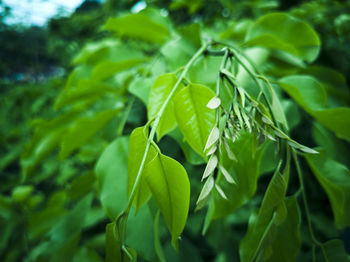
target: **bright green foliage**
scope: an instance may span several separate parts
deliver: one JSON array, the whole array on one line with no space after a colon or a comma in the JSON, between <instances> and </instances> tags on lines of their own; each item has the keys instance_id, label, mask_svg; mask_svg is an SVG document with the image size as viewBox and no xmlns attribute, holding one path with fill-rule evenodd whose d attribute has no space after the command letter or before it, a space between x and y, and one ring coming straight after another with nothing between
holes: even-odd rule
<instances>
[{"instance_id":1,"label":"bright green foliage","mask_svg":"<svg viewBox=\"0 0 350 262\"><path fill-rule=\"evenodd\" d=\"M306 158L315 176L326 192L330 200L334 216L335 223L338 228L343 228L350 225L349 217L350 215L350 173L348 167L345 166L327 157L327 153L323 152L318 155L308 155Z\"/></svg>"},{"instance_id":2,"label":"bright green foliage","mask_svg":"<svg viewBox=\"0 0 350 262\"><path fill-rule=\"evenodd\" d=\"M177 240L184 228L186 221L189 207L190 191L190 186L187 174L184 168L175 160L161 154L157 154L151 162L147 166L144 173L148 185L158 205L160 210L164 217L172 237L172 244L177 247Z\"/></svg>"},{"instance_id":3,"label":"bright green foliage","mask_svg":"<svg viewBox=\"0 0 350 262\"><path fill-rule=\"evenodd\" d=\"M147 143L147 136L146 138L147 131L145 127L140 127L135 129L130 136L129 156L128 165L128 184L127 189L128 195L130 195L134 186L135 181L137 177L139 170L145 151ZM151 193L146 182L144 175L142 173L140 180L140 184L138 188L136 188L136 193L135 198L133 203L137 210L139 208L149 200ZM157 154L156 150L151 146L149 151L145 160L146 167L147 169L147 165Z\"/></svg>"},{"instance_id":4,"label":"bright green foliage","mask_svg":"<svg viewBox=\"0 0 350 262\"><path fill-rule=\"evenodd\" d=\"M127 166L129 146L129 141L128 137L120 137L111 143L104 151L97 162L95 169L100 199L102 205L106 212L112 220L116 219L126 206L127 200L127 180L128 166ZM118 156L117 160L114 156Z\"/></svg>"},{"instance_id":5,"label":"bright green foliage","mask_svg":"<svg viewBox=\"0 0 350 262\"><path fill-rule=\"evenodd\" d=\"M288 52L305 60L308 62L314 61L318 56L320 49L320 41L316 32L307 24L291 16L284 13L273 13L264 16L257 20L247 32L245 46L261 46Z\"/></svg>"},{"instance_id":6,"label":"bright green foliage","mask_svg":"<svg viewBox=\"0 0 350 262\"><path fill-rule=\"evenodd\" d=\"M155 119L155 118L162 107L167 98L173 89L178 79L175 74L171 73L169 74L165 74L158 77L155 81L151 89L148 101L148 118L150 121ZM157 132L158 140L160 140L163 136L171 131L176 127L176 123L173 98L167 105L163 114L160 118L158 127ZM183 87L182 86L178 90Z\"/></svg>"},{"instance_id":7,"label":"bright green foliage","mask_svg":"<svg viewBox=\"0 0 350 262\"><path fill-rule=\"evenodd\" d=\"M215 122L215 112L212 110L205 107L208 103L215 95L210 89L204 86L196 84L192 84L182 89L176 96L174 101L175 105L175 114L178 125L186 140L197 153L204 156L204 148L210 132L214 126Z\"/></svg>"},{"instance_id":8,"label":"bright green foliage","mask_svg":"<svg viewBox=\"0 0 350 262\"><path fill-rule=\"evenodd\" d=\"M119 18L110 18L105 25L105 29L114 31L120 35L134 38L138 38L147 41L155 43L161 44L165 42L169 36L169 32L165 26L154 21L148 16L142 13L137 14L129 15Z\"/></svg>"},{"instance_id":9,"label":"bright green foliage","mask_svg":"<svg viewBox=\"0 0 350 262\"><path fill-rule=\"evenodd\" d=\"M115 117L119 110L110 110L108 111L100 112L89 118L83 118L79 119L67 130L66 130L64 135L62 139L61 146L60 157L63 159L67 157L73 150L82 146L101 129L114 117Z\"/></svg>"},{"instance_id":10,"label":"bright green foliage","mask_svg":"<svg viewBox=\"0 0 350 262\"><path fill-rule=\"evenodd\" d=\"M303 9L278 13L277 1L211 1L207 0L185 1L147 1L147 9L129 15L121 9L130 7L131 1L108 1L108 6L116 3L109 13L118 12L117 17L101 17L108 21L103 28L108 30L91 42L73 59L72 68L64 84L60 81L49 88L62 88L62 92L45 95L48 87L21 86L26 91L7 93L9 99L2 99L0 114L4 128L0 130L0 143L3 151L12 152L0 158L1 183L0 190L0 246L0 261L137 261L252 261L346 261L349 256L344 253L342 241L323 241L340 237L339 231L349 226L349 182L350 100L346 78L337 71L318 65L309 66L317 57L320 50L320 40L315 30L301 18L310 11L303 5ZM347 15L334 19L334 30L346 30ZM326 196L330 201L335 223L325 207ZM334 59L329 53L317 60L317 64L329 64L323 58ZM13 174L21 164L22 178ZM29 141L25 140L32 127L34 137ZM39 114L43 119L30 120ZM46 110L53 104L56 111ZM316 178L308 176L311 170Z\"/></svg>"}]
</instances>

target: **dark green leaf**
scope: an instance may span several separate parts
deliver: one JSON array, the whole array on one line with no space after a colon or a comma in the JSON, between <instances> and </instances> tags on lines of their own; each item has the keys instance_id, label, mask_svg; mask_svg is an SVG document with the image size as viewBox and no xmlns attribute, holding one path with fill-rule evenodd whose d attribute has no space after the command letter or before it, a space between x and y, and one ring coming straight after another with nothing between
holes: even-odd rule
<instances>
[{"instance_id":1,"label":"dark green leaf","mask_svg":"<svg viewBox=\"0 0 350 262\"><path fill-rule=\"evenodd\" d=\"M349 169L345 166L327 157L326 152L322 152L317 155L307 155L305 156L313 172L317 179L324 189L329 197L332 208L336 226L339 228L343 228L350 225L350 219L349 221L350 213L350 174Z\"/></svg>"}]
</instances>

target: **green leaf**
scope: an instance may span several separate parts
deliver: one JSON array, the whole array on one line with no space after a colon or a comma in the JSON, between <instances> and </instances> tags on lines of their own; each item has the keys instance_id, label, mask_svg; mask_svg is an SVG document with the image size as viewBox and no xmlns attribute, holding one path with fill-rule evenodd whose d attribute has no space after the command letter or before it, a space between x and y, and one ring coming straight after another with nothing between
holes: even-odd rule
<instances>
[{"instance_id":1,"label":"green leaf","mask_svg":"<svg viewBox=\"0 0 350 262\"><path fill-rule=\"evenodd\" d=\"M261 46L288 52L305 60L308 62L314 61L318 56L320 49L320 40L316 32L306 23L290 15L283 13L270 13L257 20L248 31L246 37L244 45L247 46Z\"/></svg>"},{"instance_id":2,"label":"green leaf","mask_svg":"<svg viewBox=\"0 0 350 262\"><path fill-rule=\"evenodd\" d=\"M152 78L136 77L128 86L128 91L132 94L136 96L138 98L147 106L149 100L149 96L152 86L152 85L154 82L154 78Z\"/></svg>"},{"instance_id":3,"label":"green leaf","mask_svg":"<svg viewBox=\"0 0 350 262\"><path fill-rule=\"evenodd\" d=\"M151 120L155 118L158 114L164 103L173 89L178 79L174 73L167 73L169 74L164 74L158 77L155 81L151 89L148 102L148 119ZM173 130L176 126L176 122L174 108L174 103L172 98L168 103L166 107L162 116L161 116L157 130L157 139L159 140L166 134ZM176 90L180 90L183 86L182 85Z\"/></svg>"},{"instance_id":4,"label":"green leaf","mask_svg":"<svg viewBox=\"0 0 350 262\"><path fill-rule=\"evenodd\" d=\"M119 61L121 62L109 61L103 61L94 67L94 68L91 75L91 79L95 81L100 81L108 78L111 77L118 72L131 68L145 61L144 59L129 59L131 60Z\"/></svg>"},{"instance_id":5,"label":"green leaf","mask_svg":"<svg viewBox=\"0 0 350 262\"><path fill-rule=\"evenodd\" d=\"M215 110L212 110L206 107L207 103L216 95L208 88L198 84L191 84L184 88L176 95L174 103L175 103L175 113L177 122L182 133L187 141L194 150L205 158L204 152L204 148L208 139L208 137L215 124Z\"/></svg>"},{"instance_id":6,"label":"green leaf","mask_svg":"<svg viewBox=\"0 0 350 262\"><path fill-rule=\"evenodd\" d=\"M129 145L130 151L129 150L128 169L128 181L127 190L129 197L133 188L141 163L143 158L147 143L147 138L144 132L146 132L145 127L141 127L134 129L130 137L130 141ZM153 146L150 146L146 159L144 169L141 175L139 187L136 190L135 196L133 204L137 210L150 199L151 193L144 177L144 174L147 168L147 164L157 155L157 151L155 150Z\"/></svg>"},{"instance_id":7,"label":"green leaf","mask_svg":"<svg viewBox=\"0 0 350 262\"><path fill-rule=\"evenodd\" d=\"M98 160L95 169L97 180L99 194L99 198L103 207L111 220L115 220L125 208L128 202L127 193L127 180L128 168L127 164L129 152L129 137L120 137L113 141L104 151Z\"/></svg>"},{"instance_id":8,"label":"green leaf","mask_svg":"<svg viewBox=\"0 0 350 262\"><path fill-rule=\"evenodd\" d=\"M62 139L61 145L61 149L59 154L61 159L65 158L74 150L82 146L110 121L120 110L109 110L95 114L93 117L85 118L78 119L66 132Z\"/></svg>"},{"instance_id":9,"label":"green leaf","mask_svg":"<svg viewBox=\"0 0 350 262\"><path fill-rule=\"evenodd\" d=\"M165 26L154 21L146 15L141 13L127 15L119 18L109 18L106 23L104 27L106 30L110 30L115 32L120 35L143 40L149 42L153 43L160 44L164 43L169 37L169 32Z\"/></svg>"},{"instance_id":10,"label":"green leaf","mask_svg":"<svg viewBox=\"0 0 350 262\"><path fill-rule=\"evenodd\" d=\"M325 250L328 261L343 261L345 262L350 261L350 257L349 254L347 254L344 248L344 242L338 239L333 239L335 240L330 240L323 244L323 246Z\"/></svg>"},{"instance_id":11,"label":"green leaf","mask_svg":"<svg viewBox=\"0 0 350 262\"><path fill-rule=\"evenodd\" d=\"M328 109L326 106L327 95L324 87L311 76L296 75L280 78L279 83L284 90L308 113L320 123L333 132L340 138L350 141L350 108L342 107Z\"/></svg>"},{"instance_id":12,"label":"green leaf","mask_svg":"<svg viewBox=\"0 0 350 262\"><path fill-rule=\"evenodd\" d=\"M163 250L160 239L159 224L160 212L158 211L154 220L154 242L156 253L160 262L164 262L166 261Z\"/></svg>"},{"instance_id":13,"label":"green leaf","mask_svg":"<svg viewBox=\"0 0 350 262\"><path fill-rule=\"evenodd\" d=\"M277 219L280 215L277 207L282 204L286 192L289 176L289 167L288 165L282 175L280 172L279 167L276 170L267 189L261 206L257 215L253 214L249 222L248 230L240 245L240 255L242 262L249 261L253 261L258 258L265 257L271 255L267 251L267 246L269 246L270 238L273 239L271 235L276 224ZM278 224L282 223L278 220Z\"/></svg>"},{"instance_id":14,"label":"green leaf","mask_svg":"<svg viewBox=\"0 0 350 262\"><path fill-rule=\"evenodd\" d=\"M337 228L343 228L350 225L349 216L350 218L350 171L346 166L339 163L327 157L326 152L322 152L317 155L307 155L305 156L314 174L319 182L326 192L329 198L333 212L334 217Z\"/></svg>"},{"instance_id":15,"label":"green leaf","mask_svg":"<svg viewBox=\"0 0 350 262\"><path fill-rule=\"evenodd\" d=\"M290 198L286 198L283 203L285 204L287 212L285 219L283 223L277 226L275 235L271 242L272 256L267 260L271 262L276 262L283 261L290 262L297 261L297 256L300 250L301 242L299 228L301 220L300 216L300 212L297 201L296 197L292 197Z\"/></svg>"},{"instance_id":16,"label":"green leaf","mask_svg":"<svg viewBox=\"0 0 350 262\"><path fill-rule=\"evenodd\" d=\"M149 187L152 192L152 195L155 199L161 212L165 219L168 228L172 236L172 244L177 248L177 240L184 228L187 218L189 208L190 194L190 183L186 171L182 165L173 159L159 153L147 166L144 173Z\"/></svg>"}]
</instances>

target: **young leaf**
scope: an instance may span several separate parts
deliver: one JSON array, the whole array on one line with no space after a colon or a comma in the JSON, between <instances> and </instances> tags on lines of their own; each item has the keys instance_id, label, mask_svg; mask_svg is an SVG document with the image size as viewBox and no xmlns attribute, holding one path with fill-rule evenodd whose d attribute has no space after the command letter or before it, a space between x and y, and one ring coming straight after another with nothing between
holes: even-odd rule
<instances>
[{"instance_id":1,"label":"young leaf","mask_svg":"<svg viewBox=\"0 0 350 262\"><path fill-rule=\"evenodd\" d=\"M147 138L144 133L144 127L141 127L134 129L130 136L128 166L128 181L127 190L129 196L133 187L143 158L147 143ZM146 182L144 177L144 173L147 168L147 164L157 155L157 151L151 145L146 158L145 166L143 172L141 176L139 187L137 189L133 203L136 209L140 208L144 204L150 199L151 193Z\"/></svg>"},{"instance_id":2,"label":"young leaf","mask_svg":"<svg viewBox=\"0 0 350 262\"><path fill-rule=\"evenodd\" d=\"M210 175L211 175L217 166L218 162L218 159L216 155L212 155L209 160L206 167L201 180L202 181Z\"/></svg>"},{"instance_id":3,"label":"young leaf","mask_svg":"<svg viewBox=\"0 0 350 262\"><path fill-rule=\"evenodd\" d=\"M150 120L156 117L163 105L167 98L171 92L177 81L177 76L173 73L167 73L169 74L164 74L158 77L154 83L151 89L148 102L148 119ZM174 110L174 105L173 100L170 100L162 116L161 116L159 124L157 130L157 137L159 141L162 137L162 136L168 133L176 127L176 122ZM179 91L182 87L182 84L178 89Z\"/></svg>"},{"instance_id":4,"label":"young leaf","mask_svg":"<svg viewBox=\"0 0 350 262\"><path fill-rule=\"evenodd\" d=\"M206 107L211 98L215 96L212 90L207 87L197 84L192 84L182 89L175 97L175 109L176 119L180 129L187 141L196 152L205 157L203 152L210 132L215 124L215 111L211 110Z\"/></svg>"},{"instance_id":5,"label":"young leaf","mask_svg":"<svg viewBox=\"0 0 350 262\"><path fill-rule=\"evenodd\" d=\"M217 149L217 145L213 145L215 146L212 146L209 150L206 155L209 156L215 153Z\"/></svg>"},{"instance_id":6,"label":"young leaf","mask_svg":"<svg viewBox=\"0 0 350 262\"><path fill-rule=\"evenodd\" d=\"M172 236L172 244L177 248L177 240L184 228L187 218L189 208L190 192L190 183L186 171L183 166L173 159L159 153L147 166L144 173L148 185L157 203L160 210L164 217L169 230Z\"/></svg>"}]
</instances>

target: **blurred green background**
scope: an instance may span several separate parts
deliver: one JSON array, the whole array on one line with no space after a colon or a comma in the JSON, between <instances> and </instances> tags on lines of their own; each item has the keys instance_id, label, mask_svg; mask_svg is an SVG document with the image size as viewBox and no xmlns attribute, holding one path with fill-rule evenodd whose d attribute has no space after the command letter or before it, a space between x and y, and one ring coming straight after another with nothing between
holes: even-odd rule
<instances>
[{"instance_id":1,"label":"blurred green background","mask_svg":"<svg viewBox=\"0 0 350 262\"><path fill-rule=\"evenodd\" d=\"M110 142L115 138L117 125L112 121L104 132L93 138L77 153L61 161L57 155L57 150L41 158L23 184L25 169L28 163L24 163L22 159L28 159L28 149L36 126L46 119L52 119L60 114L52 107L75 66L72 62L84 46L114 35L102 28L109 17L137 11L147 7L157 8L177 26L187 25L198 22L214 29L222 22L234 26L235 22L258 18L264 14L274 11L285 11L308 22L319 34L322 44L321 54L316 63L336 70L344 75L348 87L350 78L350 1L333 1L329 0L307 1L271 1L255 0L238 1L222 0L218 1L208 0L155 0L143 1L121 0L91 1L87 0L76 3L76 7L58 9L54 17L42 18L31 18L31 10L21 11L16 10L22 1L0 1L0 165L0 261L103 261L105 254L105 225L110 222L97 197L97 184L94 172L94 166L99 156ZM198 234L201 226L200 218L194 216L189 222L191 229L187 229L187 249L197 250L188 261L224 261L217 252L220 239L220 235L212 235L206 240ZM312 211L321 213L315 221L316 227L326 231L333 218L325 194L313 190L318 183L308 177L306 182L308 189ZM141 101L137 100L125 127L124 134L129 133L134 127L142 125L146 119L145 109ZM243 212L232 236L232 246L236 245L244 232L249 215ZM336 234L344 239L346 248L349 253L349 229L339 232L329 229L325 236ZM173 141L167 137L159 146L171 155L180 154L171 147ZM28 5L37 8L49 1L28 1ZM214 225L219 234L224 228L218 223ZM344 89L340 95L345 94L348 102L349 90ZM306 140L305 135L298 129L295 133ZM348 153L349 143L340 145ZM344 156L343 164L349 166L349 160ZM236 256L227 261L238 261ZM187 261L182 258L173 261ZM24 18L19 17L26 11ZM43 8L41 14L45 17ZM48 123L47 130L51 130Z\"/></svg>"}]
</instances>

